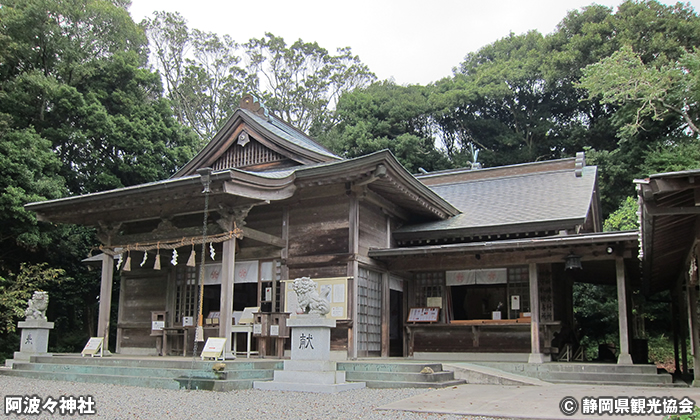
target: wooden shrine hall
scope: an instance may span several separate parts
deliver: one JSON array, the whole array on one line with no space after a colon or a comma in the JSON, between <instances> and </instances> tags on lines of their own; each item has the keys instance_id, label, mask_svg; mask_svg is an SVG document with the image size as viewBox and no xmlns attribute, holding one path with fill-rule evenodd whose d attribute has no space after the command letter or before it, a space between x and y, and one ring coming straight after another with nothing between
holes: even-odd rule
<instances>
[{"instance_id":1,"label":"wooden shrine hall","mask_svg":"<svg viewBox=\"0 0 700 420\"><path fill-rule=\"evenodd\" d=\"M255 308L251 327L261 353L283 355L285 317L295 315L295 297L285 282L305 275L317 281L322 295L328 297L336 326L331 333L331 348L338 357L397 356L460 360L487 357L497 360L547 361L559 351L551 346L554 333L573 327L572 283L577 282L616 284L619 298L620 363L631 363L629 287L639 287L638 232L602 233L596 167L586 166L582 152L573 158L487 169L460 169L413 176L387 150L352 159L342 159L267 111L253 96L245 96L231 118L199 154L167 180L26 205L44 221L95 226L104 253L92 258L101 264L102 282L97 335L108 341L110 324L116 323L116 353L154 355L170 350L187 354L192 346L192 328L201 312L206 336L227 337L225 356L233 358L245 308ZM110 306L115 270L119 273L118 319L110 319Z\"/></svg>"}]
</instances>

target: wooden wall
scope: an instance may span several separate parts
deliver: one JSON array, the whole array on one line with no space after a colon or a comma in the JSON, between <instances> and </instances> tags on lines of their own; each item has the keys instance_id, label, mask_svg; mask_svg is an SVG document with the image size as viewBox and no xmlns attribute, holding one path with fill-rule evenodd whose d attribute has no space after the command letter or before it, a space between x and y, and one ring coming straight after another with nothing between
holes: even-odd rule
<instances>
[{"instance_id":1,"label":"wooden wall","mask_svg":"<svg viewBox=\"0 0 700 420\"><path fill-rule=\"evenodd\" d=\"M135 269L130 272L122 272L120 292L118 323L119 332L117 345L119 348L130 347L151 348L155 351L156 339L150 336L151 328L151 311L161 311L166 310L166 291L168 287L167 274L169 270ZM133 265L138 266L135 262Z\"/></svg>"},{"instance_id":2,"label":"wooden wall","mask_svg":"<svg viewBox=\"0 0 700 420\"><path fill-rule=\"evenodd\" d=\"M369 249L373 247L378 248L385 248L387 245L387 226L386 215L376 206L364 202L360 202L359 249L359 254L367 257Z\"/></svg>"}]
</instances>

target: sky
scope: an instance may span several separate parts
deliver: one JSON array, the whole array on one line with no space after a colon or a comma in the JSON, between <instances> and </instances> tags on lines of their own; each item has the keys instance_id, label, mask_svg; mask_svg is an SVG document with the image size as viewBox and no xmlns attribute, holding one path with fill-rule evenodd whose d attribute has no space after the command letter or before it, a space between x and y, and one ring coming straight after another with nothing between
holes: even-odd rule
<instances>
[{"instance_id":1,"label":"sky","mask_svg":"<svg viewBox=\"0 0 700 420\"><path fill-rule=\"evenodd\" d=\"M252 38L261 38L267 32L283 38L289 45L299 39L308 42L315 42L332 53L338 48L348 47L382 80L390 79L401 85L416 84L425 85L452 75L452 69L460 64L466 55L513 33L517 35L534 29L545 35L552 32L569 11L579 9L594 3L589 0L358 0L351 1L315 0L276 0L254 1L229 0L132 0L131 14L136 23L158 11L178 12L187 20L189 27L221 35L228 34L237 42L243 43ZM599 0L594 2L616 10L621 0ZM700 0L689 2L698 11ZM675 4L675 1L660 0L665 4Z\"/></svg>"}]
</instances>

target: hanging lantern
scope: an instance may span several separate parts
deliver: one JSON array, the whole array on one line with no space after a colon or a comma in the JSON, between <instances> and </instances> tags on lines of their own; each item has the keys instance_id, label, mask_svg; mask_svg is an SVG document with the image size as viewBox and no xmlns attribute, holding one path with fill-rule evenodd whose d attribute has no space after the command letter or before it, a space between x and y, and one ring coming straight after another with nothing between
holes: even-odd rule
<instances>
[{"instance_id":1,"label":"hanging lantern","mask_svg":"<svg viewBox=\"0 0 700 420\"><path fill-rule=\"evenodd\" d=\"M176 267L177 263L178 254L176 249L173 249L172 257L171 260L171 264Z\"/></svg>"},{"instance_id":2,"label":"hanging lantern","mask_svg":"<svg viewBox=\"0 0 700 420\"><path fill-rule=\"evenodd\" d=\"M576 255L572 252L566 257L565 262L565 270L581 270L582 268L581 260L581 256Z\"/></svg>"}]
</instances>

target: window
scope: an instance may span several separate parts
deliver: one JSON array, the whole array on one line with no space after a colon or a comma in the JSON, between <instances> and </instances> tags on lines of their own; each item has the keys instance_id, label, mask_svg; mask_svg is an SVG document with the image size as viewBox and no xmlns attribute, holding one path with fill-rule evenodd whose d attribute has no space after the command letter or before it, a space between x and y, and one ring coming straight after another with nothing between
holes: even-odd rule
<instances>
[{"instance_id":1,"label":"window","mask_svg":"<svg viewBox=\"0 0 700 420\"><path fill-rule=\"evenodd\" d=\"M197 291L197 272L196 267L182 266L177 266L176 273L176 285L175 308L173 321L175 325L182 325L182 317L187 316L195 317L195 311L198 310L196 299Z\"/></svg>"}]
</instances>

